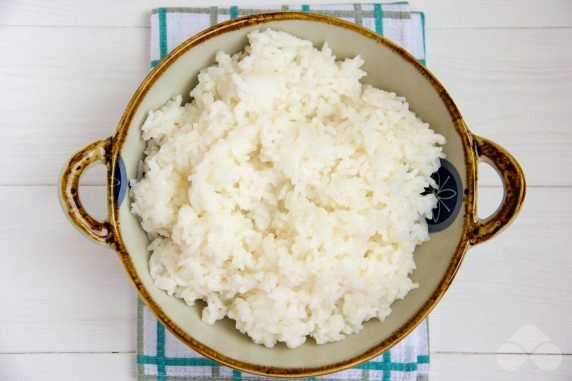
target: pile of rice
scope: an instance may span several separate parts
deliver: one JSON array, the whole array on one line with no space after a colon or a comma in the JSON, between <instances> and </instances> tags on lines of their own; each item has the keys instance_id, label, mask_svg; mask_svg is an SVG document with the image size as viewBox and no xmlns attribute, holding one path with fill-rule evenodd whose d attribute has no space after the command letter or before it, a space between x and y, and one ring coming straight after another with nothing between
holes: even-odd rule
<instances>
[{"instance_id":1,"label":"pile of rice","mask_svg":"<svg viewBox=\"0 0 572 381\"><path fill-rule=\"evenodd\" d=\"M319 344L336 341L361 330L365 321L374 318L382 320L391 313L391 304L417 286L408 277L415 268L413 253L415 246L429 239L426 220L437 201L433 193L422 195L426 187L435 185L429 176L438 169L445 140L411 112L405 98L361 83L363 60L359 57L338 61L326 44L319 50L312 43L283 32L268 30L249 33L249 44L243 52L231 56L220 51L216 56L216 64L201 71L198 85L191 91L191 102L183 105L180 95L150 114L141 129L147 145L142 178L132 181L133 210L151 239L150 271L156 286L192 305L199 299L208 304L202 311L202 320L210 325L226 316L236 321L236 328L267 348L284 341L290 349L302 345L309 335Z\"/></svg>"}]
</instances>

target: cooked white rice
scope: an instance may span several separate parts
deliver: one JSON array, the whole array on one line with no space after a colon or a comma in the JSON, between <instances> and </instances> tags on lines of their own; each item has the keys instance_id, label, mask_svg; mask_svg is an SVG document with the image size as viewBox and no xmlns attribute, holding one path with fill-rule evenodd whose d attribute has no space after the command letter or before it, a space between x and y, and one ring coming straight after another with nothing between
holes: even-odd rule
<instances>
[{"instance_id":1,"label":"cooked white rice","mask_svg":"<svg viewBox=\"0 0 572 381\"><path fill-rule=\"evenodd\" d=\"M180 95L149 115L142 128L142 136L148 142L141 180L132 180L133 209L151 238L150 272L156 286L192 305L199 299L208 303L202 311L202 320L210 325L226 316L235 320L237 329L269 348L282 341L291 349L304 343L308 335L319 344L336 341L361 330L364 322L373 318L382 320L391 313L391 304L417 286L408 278L415 268L413 253L416 246L429 238L425 219L437 202L432 194L422 195L425 188L433 184L430 175L438 169L445 139L412 113L404 97L360 83L362 58L337 60L326 44L318 50L311 43L281 31L252 31L248 36L250 44L243 52L232 56L219 51L215 65L200 71L198 85L191 91L191 102L183 105Z\"/></svg>"}]
</instances>

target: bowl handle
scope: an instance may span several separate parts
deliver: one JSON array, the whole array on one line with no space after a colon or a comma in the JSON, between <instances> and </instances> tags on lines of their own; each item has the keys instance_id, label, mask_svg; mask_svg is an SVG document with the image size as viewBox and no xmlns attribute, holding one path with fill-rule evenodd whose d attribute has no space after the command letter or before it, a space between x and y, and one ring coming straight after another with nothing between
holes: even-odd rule
<instances>
[{"instance_id":1,"label":"bowl handle","mask_svg":"<svg viewBox=\"0 0 572 381\"><path fill-rule=\"evenodd\" d=\"M111 138L96 141L75 154L69 161L64 168L60 181L59 190L60 201L65 212L73 224L88 237L102 244L110 245L114 242L110 223L106 221L102 222L95 219L89 215L83 207L79 194L79 181L81 176L86 168L94 163L101 162L106 165L108 173L110 173L111 161L110 162L111 142Z\"/></svg>"},{"instance_id":2,"label":"bowl handle","mask_svg":"<svg viewBox=\"0 0 572 381\"><path fill-rule=\"evenodd\" d=\"M485 219L479 219L476 213L476 205L475 207L469 234L470 243L474 245L485 241L493 237L499 233L511 223L518 213L524 201L526 190L526 183L524 174L522 168L511 154L499 145L487 139L473 135L474 144L477 161L482 161L488 163L494 168L501 178L503 187L503 198L501 204L493 214Z\"/></svg>"}]
</instances>

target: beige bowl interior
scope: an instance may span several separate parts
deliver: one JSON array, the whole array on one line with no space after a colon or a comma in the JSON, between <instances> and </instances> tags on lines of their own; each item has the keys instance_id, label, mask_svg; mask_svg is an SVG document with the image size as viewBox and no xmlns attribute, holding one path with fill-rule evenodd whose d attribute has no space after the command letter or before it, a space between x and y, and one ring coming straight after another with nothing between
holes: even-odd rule
<instances>
[{"instance_id":1,"label":"beige bowl interior","mask_svg":"<svg viewBox=\"0 0 572 381\"><path fill-rule=\"evenodd\" d=\"M319 346L312 340L293 351L282 345L269 349L252 343L248 337L235 330L233 322L227 319L210 326L200 321L200 311L198 307L190 308L181 301L154 287L148 271L148 240L138 221L129 211L130 200L128 194L119 209L119 227L122 238L138 276L153 300L178 327L201 343L229 358L251 364L284 368L296 368L319 367L347 360L359 356L389 337L415 315L429 299L441 281L452 259L463 232L463 220L464 208L448 228L432 235L430 241L418 247L415 253L417 268L413 275L413 280L420 284L419 288L409 293L406 298L393 304L393 313L383 322L369 321L361 333L349 336L343 341ZM465 169L463 145L448 111L439 94L430 83L414 66L388 47L356 32L322 22L303 20L277 20L257 26L251 26L218 35L192 48L185 53L165 71L152 87L136 110L121 152L130 179L136 176L137 163L142 159L144 144L140 137L140 127L148 111L158 108L175 95L188 93L195 83L198 71L214 62L215 53L219 50L232 53L240 51L247 42L246 36L249 31L259 28L281 30L312 41L319 47L326 40L338 57L350 57L360 54L365 61L364 68L368 74L364 81L383 89L393 91L407 98L413 111L447 139L445 148L447 159L458 169L464 189L467 185Z\"/></svg>"}]
</instances>

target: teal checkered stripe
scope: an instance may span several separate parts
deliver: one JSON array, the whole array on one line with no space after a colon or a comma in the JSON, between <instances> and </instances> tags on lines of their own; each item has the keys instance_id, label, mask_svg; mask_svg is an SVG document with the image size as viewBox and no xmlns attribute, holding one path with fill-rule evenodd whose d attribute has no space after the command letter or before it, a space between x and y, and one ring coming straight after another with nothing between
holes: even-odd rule
<instances>
[{"instance_id":1,"label":"teal checkered stripe","mask_svg":"<svg viewBox=\"0 0 572 381\"><path fill-rule=\"evenodd\" d=\"M204 357L196 358L188 358L166 357L164 352L165 340L165 327L159 322L157 322L157 355L153 356L137 355L137 365L150 365L156 367L156 376L151 376L158 381L166 381L168 376L167 368L176 367L202 367L206 368L204 378L209 380L220 379L236 381L241 381L260 380L262 377L257 377L224 367L218 363ZM391 351L388 351L371 361L359 365L353 368L355 370L364 370L376 373L371 379L377 379L385 381L391 381L391 375L395 372L417 372L419 367L425 364L429 364L429 355L417 355L417 362L392 362L391 355ZM322 380L340 381L339 377L322 376L306 378L306 380L313 380L318 378ZM227 370L225 374L221 374L221 369L216 368L222 368ZM195 376L193 380L200 379ZM219 372L213 372L215 368ZM210 377L207 373L211 372Z\"/></svg>"},{"instance_id":2,"label":"teal checkered stripe","mask_svg":"<svg viewBox=\"0 0 572 381\"><path fill-rule=\"evenodd\" d=\"M204 376L208 380L219 379L238 381L260 380L261 378L225 367L218 363L203 357L167 357L164 352L165 344L165 335L166 331L163 325L157 321L157 355L153 356L137 355L137 365L150 365L156 368L156 376L152 375L159 381L166 381L168 372L167 368L176 367L191 367L195 368L200 367L206 368ZM416 362L393 362L391 356L391 351L387 351L380 356L368 362L363 363L353 368L355 370L365 370L373 373L371 379L378 379L384 381L390 381L391 377L394 372L417 372L420 366L428 364L430 360L429 355L418 355ZM340 381L340 377L322 376L306 378L306 380L318 379L322 380ZM215 368L219 372L214 372ZM198 379L195 375L194 380ZM221 369L216 368L222 368L223 375Z\"/></svg>"},{"instance_id":3,"label":"teal checkered stripe","mask_svg":"<svg viewBox=\"0 0 572 381\"><path fill-rule=\"evenodd\" d=\"M265 12L288 11L309 12L341 18L365 27L390 39L410 52L422 63L426 64L425 31L425 18L423 13L411 11L409 4L405 2L395 2L393 3L363 4L305 5L287 6L289 5L239 7L235 6L227 7L189 8L162 8L154 9L151 16L151 67L155 66L174 48L189 37L215 24L242 16Z\"/></svg>"},{"instance_id":4,"label":"teal checkered stripe","mask_svg":"<svg viewBox=\"0 0 572 381\"><path fill-rule=\"evenodd\" d=\"M143 303L139 300L138 309L138 327L137 364L139 380L175 381L196 380L243 381L268 380L270 378L252 375L235 370L208 359L193 351L168 332ZM373 380L386 381L390 380L417 381L426 380L428 373L430 360L427 333L427 322L423 322L412 334L388 351L368 362L359 365L353 368L329 375L307 378L307 380L337 381L354 380L366 381Z\"/></svg>"}]
</instances>

